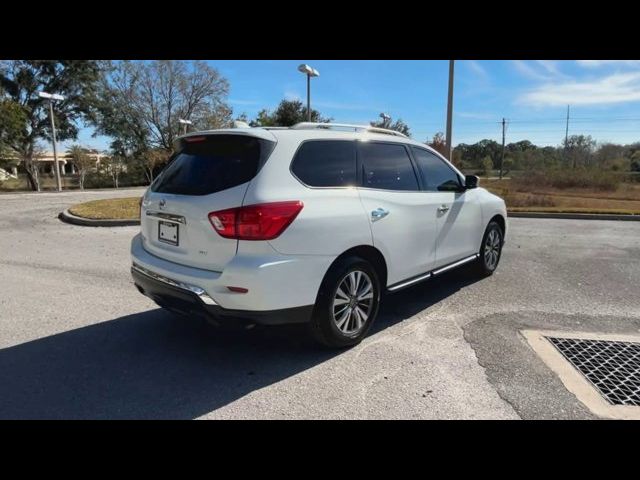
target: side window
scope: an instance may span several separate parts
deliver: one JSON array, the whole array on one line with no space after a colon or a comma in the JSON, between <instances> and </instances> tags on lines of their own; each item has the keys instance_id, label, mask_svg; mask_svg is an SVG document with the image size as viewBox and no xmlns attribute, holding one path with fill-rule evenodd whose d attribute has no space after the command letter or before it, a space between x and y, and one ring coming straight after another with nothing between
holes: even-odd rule
<instances>
[{"instance_id":1,"label":"side window","mask_svg":"<svg viewBox=\"0 0 640 480\"><path fill-rule=\"evenodd\" d=\"M419 170L422 176L426 191L457 191L460 187L460 179L457 173L453 170L441 159L429 151L419 148L411 147Z\"/></svg>"},{"instance_id":2,"label":"side window","mask_svg":"<svg viewBox=\"0 0 640 480\"><path fill-rule=\"evenodd\" d=\"M322 140L320 141L307 141L301 145L292 163L291 169L295 176L306 185L314 187L337 187L354 186L356 182L356 160L355 141L338 141Z\"/></svg>"},{"instance_id":3,"label":"side window","mask_svg":"<svg viewBox=\"0 0 640 480\"><path fill-rule=\"evenodd\" d=\"M361 142L359 146L363 175L363 187L379 189L402 191L419 191L419 185L408 153L403 145Z\"/></svg>"}]
</instances>

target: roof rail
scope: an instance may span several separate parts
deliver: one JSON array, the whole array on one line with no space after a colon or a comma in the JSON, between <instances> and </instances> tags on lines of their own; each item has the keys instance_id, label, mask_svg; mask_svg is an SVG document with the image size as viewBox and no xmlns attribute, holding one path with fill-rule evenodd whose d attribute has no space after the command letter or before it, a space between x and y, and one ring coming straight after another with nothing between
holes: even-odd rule
<instances>
[{"instance_id":1,"label":"roof rail","mask_svg":"<svg viewBox=\"0 0 640 480\"><path fill-rule=\"evenodd\" d=\"M409 138L406 135L398 131L365 125L344 124L336 123L325 123L305 122L301 122L292 126L291 129L331 129L335 128L337 129L341 128L354 129L354 131L366 131L374 133L378 133L397 136L405 138Z\"/></svg>"}]
</instances>

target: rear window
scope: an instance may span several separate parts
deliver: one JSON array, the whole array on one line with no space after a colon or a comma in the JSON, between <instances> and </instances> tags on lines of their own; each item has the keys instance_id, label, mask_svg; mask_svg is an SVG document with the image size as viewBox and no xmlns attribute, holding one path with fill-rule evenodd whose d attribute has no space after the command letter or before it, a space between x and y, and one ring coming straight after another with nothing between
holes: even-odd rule
<instances>
[{"instance_id":1,"label":"rear window","mask_svg":"<svg viewBox=\"0 0 640 480\"><path fill-rule=\"evenodd\" d=\"M182 149L177 153L151 187L152 192L191 195L207 195L238 186L253 179L261 166L274 148L275 143L270 141L243 135L206 135L203 140L190 143L183 141Z\"/></svg>"},{"instance_id":2,"label":"rear window","mask_svg":"<svg viewBox=\"0 0 640 480\"><path fill-rule=\"evenodd\" d=\"M355 142L348 141L319 140L321 141L308 141L302 144L293 161L291 170L296 177L306 185L314 187L339 187L354 186L356 182L356 157Z\"/></svg>"}]
</instances>

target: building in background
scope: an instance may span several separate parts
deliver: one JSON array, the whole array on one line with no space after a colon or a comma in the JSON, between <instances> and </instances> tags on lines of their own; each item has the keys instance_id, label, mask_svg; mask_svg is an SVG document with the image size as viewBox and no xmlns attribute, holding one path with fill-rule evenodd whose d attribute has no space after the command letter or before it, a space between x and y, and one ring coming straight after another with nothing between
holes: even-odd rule
<instances>
[{"instance_id":1,"label":"building in background","mask_svg":"<svg viewBox=\"0 0 640 480\"><path fill-rule=\"evenodd\" d=\"M38 167L38 172L42 174L53 174L54 156L52 151L48 152L44 152L34 157L34 162ZM73 175L77 173L77 170L71 159L70 155L66 154L58 154L58 163L60 167L60 171L61 175ZM90 158L95 159L95 171L99 168L102 160L109 156L94 149L86 149L85 152ZM18 170L18 166L13 166L9 168L1 169L0 174L0 180L11 178L17 178ZM13 160L15 162L16 158L9 157L5 158L0 158L0 162L3 160L9 161Z\"/></svg>"}]
</instances>

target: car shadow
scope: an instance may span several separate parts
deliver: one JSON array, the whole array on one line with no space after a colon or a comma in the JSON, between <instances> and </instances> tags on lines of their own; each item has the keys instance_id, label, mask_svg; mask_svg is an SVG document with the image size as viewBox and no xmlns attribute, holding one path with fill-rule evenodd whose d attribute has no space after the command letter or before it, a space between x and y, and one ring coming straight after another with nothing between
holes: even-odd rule
<instances>
[{"instance_id":1,"label":"car shadow","mask_svg":"<svg viewBox=\"0 0 640 480\"><path fill-rule=\"evenodd\" d=\"M258 327L248 330L226 330L214 329L202 321L178 317L161 309L154 309L50 336L0 350L0 419L192 419L217 409L254 391L306 370L343 352L316 347L308 337L304 326ZM407 318L463 288L471 282L466 276L454 273L387 297L371 335L375 334Z\"/></svg>"},{"instance_id":2,"label":"car shadow","mask_svg":"<svg viewBox=\"0 0 640 480\"><path fill-rule=\"evenodd\" d=\"M469 267L465 266L438 276L426 281L393 294L387 295L382 303L378 318L372 327L370 335L374 334L413 316L431 306L436 304L466 287L481 280Z\"/></svg>"}]
</instances>

